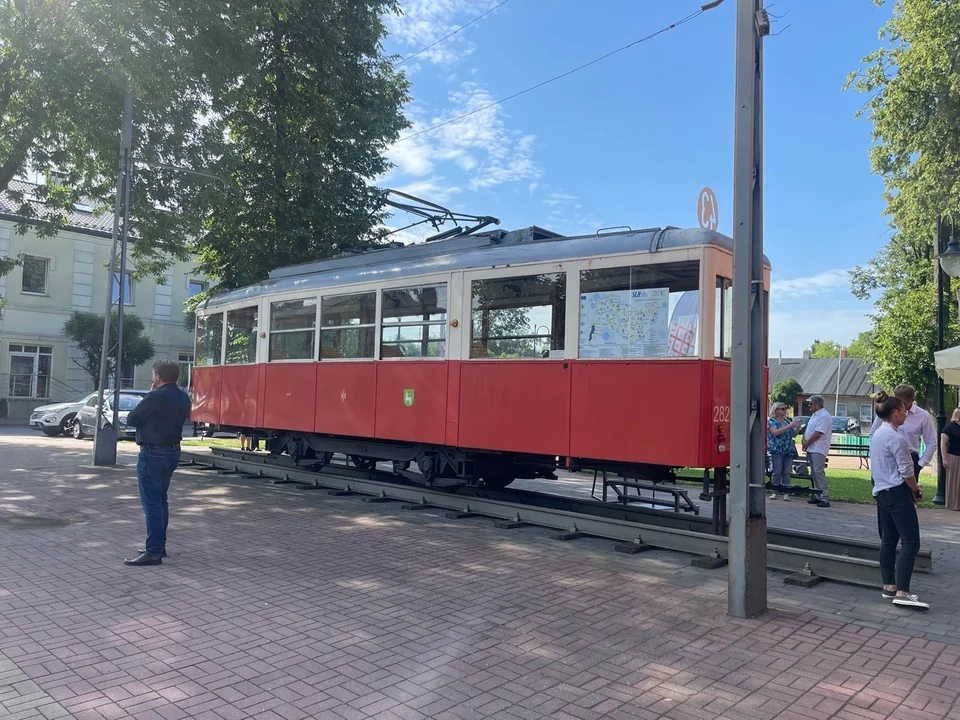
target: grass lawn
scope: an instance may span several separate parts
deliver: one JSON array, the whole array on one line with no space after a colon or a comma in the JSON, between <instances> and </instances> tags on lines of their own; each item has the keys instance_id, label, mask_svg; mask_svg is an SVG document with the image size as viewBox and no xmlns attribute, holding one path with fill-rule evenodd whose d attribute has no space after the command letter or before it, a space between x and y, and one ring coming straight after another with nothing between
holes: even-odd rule
<instances>
[{"instance_id":1,"label":"grass lawn","mask_svg":"<svg viewBox=\"0 0 960 720\"><path fill-rule=\"evenodd\" d=\"M216 446L235 448L239 449L240 445L238 438L201 438L184 438L181 442L181 446L203 447Z\"/></svg>"},{"instance_id":2,"label":"grass lawn","mask_svg":"<svg viewBox=\"0 0 960 720\"><path fill-rule=\"evenodd\" d=\"M832 469L828 467L827 476L831 501L873 504L872 488L870 480L870 472L866 470L844 469ZM921 474L920 483L924 491L924 501L916 505L921 508L938 508L931 502L936 492L936 476L929 474ZM677 472L678 481L695 480L698 485L702 483L702 470L686 469ZM809 480L793 478L793 484L802 487L809 487Z\"/></svg>"}]
</instances>

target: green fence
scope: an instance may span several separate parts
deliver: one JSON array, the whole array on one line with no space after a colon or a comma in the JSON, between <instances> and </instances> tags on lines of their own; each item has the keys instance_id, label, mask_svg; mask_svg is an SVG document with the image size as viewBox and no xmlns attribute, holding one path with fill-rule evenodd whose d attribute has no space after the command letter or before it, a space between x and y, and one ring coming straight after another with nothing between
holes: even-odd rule
<instances>
[{"instance_id":1,"label":"green fence","mask_svg":"<svg viewBox=\"0 0 960 720\"><path fill-rule=\"evenodd\" d=\"M831 444L844 446L835 452L842 456L862 456L864 449L869 450L869 446L870 440L869 436L859 435L833 434Z\"/></svg>"}]
</instances>

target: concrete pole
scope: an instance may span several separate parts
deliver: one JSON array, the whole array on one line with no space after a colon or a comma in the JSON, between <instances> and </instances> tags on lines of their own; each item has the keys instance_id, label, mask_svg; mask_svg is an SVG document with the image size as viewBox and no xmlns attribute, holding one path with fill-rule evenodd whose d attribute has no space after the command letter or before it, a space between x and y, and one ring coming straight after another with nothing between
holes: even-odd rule
<instances>
[{"instance_id":1,"label":"concrete pole","mask_svg":"<svg viewBox=\"0 0 960 720\"><path fill-rule=\"evenodd\" d=\"M763 373L766 350L764 343L762 208L762 37L769 33L769 20L759 0L737 0L737 41L735 122L733 324L731 403L731 517L729 533L728 614L747 619L767 610L766 529L764 475L765 415Z\"/></svg>"},{"instance_id":2,"label":"concrete pole","mask_svg":"<svg viewBox=\"0 0 960 720\"><path fill-rule=\"evenodd\" d=\"M117 451L116 406L115 400L114 422L110 428L102 428L105 391L108 378L108 368L107 359L110 352L110 342L111 318L113 305L112 292L113 279L117 271L118 245L121 239L120 228L121 216L123 216L123 237L125 241L128 216L128 205L131 157L133 98L131 93L127 92L124 103L124 110L121 135L121 150L119 155L117 189L111 255L106 294L106 303L99 375L97 409L95 423L94 446L94 465L108 466L116 464ZM120 356L119 343L116 356ZM121 299L123 285L121 276Z\"/></svg>"}]
</instances>

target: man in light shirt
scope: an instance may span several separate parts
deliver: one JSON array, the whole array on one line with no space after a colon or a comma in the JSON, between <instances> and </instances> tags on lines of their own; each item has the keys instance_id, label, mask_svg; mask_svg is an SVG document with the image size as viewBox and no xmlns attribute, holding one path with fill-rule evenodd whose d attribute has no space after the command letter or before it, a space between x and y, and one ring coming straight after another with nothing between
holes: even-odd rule
<instances>
[{"instance_id":1,"label":"man in light shirt","mask_svg":"<svg viewBox=\"0 0 960 720\"><path fill-rule=\"evenodd\" d=\"M830 445L832 438L832 419L829 413L824 409L824 398L819 395L812 395L808 401L812 414L806 426L802 443L802 449L807 455L811 470L816 496L810 498L807 502L825 508L830 507L829 498L829 492L825 470L826 466L826 458L829 453Z\"/></svg>"},{"instance_id":2,"label":"man in light shirt","mask_svg":"<svg viewBox=\"0 0 960 720\"><path fill-rule=\"evenodd\" d=\"M896 430L903 435L910 450L914 465L915 477L919 478L920 470L930 464L936 449L936 429L934 420L930 413L915 404L915 389L909 385L900 385L895 388L893 395L902 401L906 410L906 421ZM873 422L870 433L871 437L882 424L882 420L877 415ZM920 453L921 439L924 447L922 457Z\"/></svg>"}]
</instances>

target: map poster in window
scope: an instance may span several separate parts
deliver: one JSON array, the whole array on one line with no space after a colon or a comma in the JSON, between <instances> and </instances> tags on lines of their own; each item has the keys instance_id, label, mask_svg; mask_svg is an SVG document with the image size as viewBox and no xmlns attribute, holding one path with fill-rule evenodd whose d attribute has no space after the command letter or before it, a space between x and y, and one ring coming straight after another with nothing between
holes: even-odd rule
<instances>
[{"instance_id":1,"label":"map poster in window","mask_svg":"<svg viewBox=\"0 0 960 720\"><path fill-rule=\"evenodd\" d=\"M599 292L580 294L580 325L579 358L656 358L667 357L668 351L669 288L653 288L649 289Z\"/></svg>"}]
</instances>

